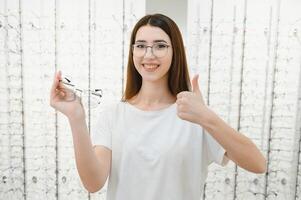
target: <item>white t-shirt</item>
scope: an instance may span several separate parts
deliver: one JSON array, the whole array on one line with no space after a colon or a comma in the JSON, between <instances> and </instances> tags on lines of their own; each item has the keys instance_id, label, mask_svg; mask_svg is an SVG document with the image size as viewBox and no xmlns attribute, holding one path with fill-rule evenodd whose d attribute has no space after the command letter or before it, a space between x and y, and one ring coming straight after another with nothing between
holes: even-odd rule
<instances>
[{"instance_id":1,"label":"white t-shirt","mask_svg":"<svg viewBox=\"0 0 301 200\"><path fill-rule=\"evenodd\" d=\"M102 145L112 150L112 158L111 169L108 182L107 200L189 200L199 200L203 192L204 183L208 173L207 168L210 163L215 162L222 165L227 163L222 163L225 151L207 132L203 133L201 126L181 119L177 116L177 109L175 103L168 107L157 111L144 111L126 102L118 102L105 108L100 114L95 128L91 135L92 145Z\"/></svg>"}]
</instances>

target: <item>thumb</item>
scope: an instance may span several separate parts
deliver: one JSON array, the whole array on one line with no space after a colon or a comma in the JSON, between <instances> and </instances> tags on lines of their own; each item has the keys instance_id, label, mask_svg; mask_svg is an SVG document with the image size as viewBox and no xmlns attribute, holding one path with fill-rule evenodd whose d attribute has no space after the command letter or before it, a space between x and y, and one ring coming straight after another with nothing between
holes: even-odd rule
<instances>
[{"instance_id":1,"label":"thumb","mask_svg":"<svg viewBox=\"0 0 301 200\"><path fill-rule=\"evenodd\" d=\"M199 88L198 80L199 74L198 74L194 76L192 80L192 92L196 93L201 94L201 92Z\"/></svg>"}]
</instances>

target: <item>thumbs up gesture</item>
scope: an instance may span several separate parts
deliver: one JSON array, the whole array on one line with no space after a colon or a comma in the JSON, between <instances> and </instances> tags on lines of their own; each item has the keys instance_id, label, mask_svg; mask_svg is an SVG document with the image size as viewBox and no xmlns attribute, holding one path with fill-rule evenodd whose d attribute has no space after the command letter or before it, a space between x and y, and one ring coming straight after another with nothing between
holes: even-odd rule
<instances>
[{"instance_id":1,"label":"thumbs up gesture","mask_svg":"<svg viewBox=\"0 0 301 200\"><path fill-rule=\"evenodd\" d=\"M208 107L205 105L203 97L199 88L198 81L198 79L199 75L195 75L193 79L192 80L192 92L188 91L184 91L177 94L177 102L176 100L177 106L177 113L180 118L191 122L196 123L201 125L203 120L206 115L210 113Z\"/></svg>"}]
</instances>

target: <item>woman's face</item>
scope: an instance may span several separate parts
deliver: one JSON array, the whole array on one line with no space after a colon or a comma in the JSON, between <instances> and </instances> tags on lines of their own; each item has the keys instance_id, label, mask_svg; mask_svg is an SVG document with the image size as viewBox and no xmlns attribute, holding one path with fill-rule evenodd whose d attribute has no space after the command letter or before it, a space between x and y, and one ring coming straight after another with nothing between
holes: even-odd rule
<instances>
[{"instance_id":1,"label":"woman's face","mask_svg":"<svg viewBox=\"0 0 301 200\"><path fill-rule=\"evenodd\" d=\"M140 57L136 56L134 51L133 59L135 67L139 73L142 77L143 81L147 81L154 82L163 80L168 78L168 72L171 65L173 52L172 53L171 41L169 37L161 28L148 25L139 28L136 34L135 43L136 48L140 51L147 46L151 46L155 45L152 51L160 57L153 55L151 48L147 48L144 56ZM165 47L167 48L166 54L162 53Z\"/></svg>"}]
</instances>

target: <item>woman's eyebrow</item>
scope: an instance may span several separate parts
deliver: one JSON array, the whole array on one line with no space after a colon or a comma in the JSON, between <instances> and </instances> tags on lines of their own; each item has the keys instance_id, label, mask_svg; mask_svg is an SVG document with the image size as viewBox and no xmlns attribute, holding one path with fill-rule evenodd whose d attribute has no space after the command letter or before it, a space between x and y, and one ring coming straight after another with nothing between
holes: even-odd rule
<instances>
[{"instance_id":1,"label":"woman's eyebrow","mask_svg":"<svg viewBox=\"0 0 301 200\"><path fill-rule=\"evenodd\" d=\"M161 42L168 43L164 40L154 40L153 42L156 43Z\"/></svg>"},{"instance_id":2,"label":"woman's eyebrow","mask_svg":"<svg viewBox=\"0 0 301 200\"><path fill-rule=\"evenodd\" d=\"M163 42L164 43L168 43L164 40L154 40L153 43ZM137 40L136 42L146 43L148 41L144 40Z\"/></svg>"}]
</instances>

